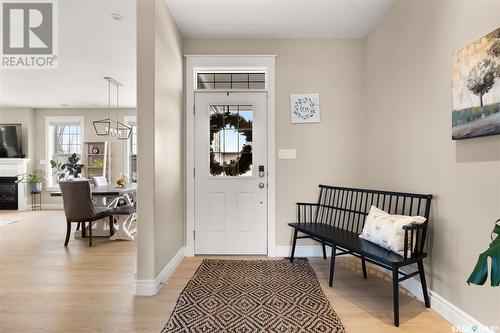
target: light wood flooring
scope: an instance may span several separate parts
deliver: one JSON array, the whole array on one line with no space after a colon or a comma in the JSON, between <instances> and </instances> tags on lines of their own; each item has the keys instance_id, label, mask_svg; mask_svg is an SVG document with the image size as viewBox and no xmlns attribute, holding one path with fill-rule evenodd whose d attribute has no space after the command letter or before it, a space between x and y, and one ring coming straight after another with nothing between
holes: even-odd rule
<instances>
[{"instance_id":1,"label":"light wood flooring","mask_svg":"<svg viewBox=\"0 0 500 333\"><path fill-rule=\"evenodd\" d=\"M65 232L64 215L62 211L44 211L40 212L1 212L1 217L19 217L19 222L7 225L0 225L0 332L160 332L174 307L179 294L196 270L203 257L185 258L173 275L156 297L133 297L133 284L136 261L135 242L114 242L96 239L92 248L87 247L87 240L71 239L68 248L63 247ZM391 286L388 278L370 266L368 280L363 280L358 261L346 257L338 260L334 289L327 286L328 262L316 257L310 260L325 293L344 324L348 333L363 332L427 332L451 332L451 325L434 311L425 308L423 304L402 290L400 298L401 327L392 327L392 305Z\"/></svg>"}]
</instances>

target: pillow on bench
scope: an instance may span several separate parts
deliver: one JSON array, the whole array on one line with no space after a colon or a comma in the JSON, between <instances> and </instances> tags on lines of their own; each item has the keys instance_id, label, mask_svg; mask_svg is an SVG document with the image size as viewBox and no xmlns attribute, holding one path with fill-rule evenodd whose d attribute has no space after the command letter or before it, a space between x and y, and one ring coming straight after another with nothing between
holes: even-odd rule
<instances>
[{"instance_id":1,"label":"pillow on bench","mask_svg":"<svg viewBox=\"0 0 500 333\"><path fill-rule=\"evenodd\" d=\"M421 224L425 222L426 218L419 216L392 215L372 205L370 211L366 219L362 233L360 237L368 241L372 242L390 250L402 256L404 255L404 233L403 226Z\"/></svg>"}]
</instances>

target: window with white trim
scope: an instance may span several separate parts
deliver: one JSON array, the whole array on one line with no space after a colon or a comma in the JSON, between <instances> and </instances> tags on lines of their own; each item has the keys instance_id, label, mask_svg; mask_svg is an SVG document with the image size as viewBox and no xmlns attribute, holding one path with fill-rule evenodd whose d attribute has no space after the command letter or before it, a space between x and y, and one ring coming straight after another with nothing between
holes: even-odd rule
<instances>
[{"instance_id":1,"label":"window with white trim","mask_svg":"<svg viewBox=\"0 0 500 333\"><path fill-rule=\"evenodd\" d=\"M125 153L125 158L124 163L126 171L127 176L131 182L137 182L137 121L135 116L124 116L124 123L132 129L131 134L127 142Z\"/></svg>"},{"instance_id":2,"label":"window with white trim","mask_svg":"<svg viewBox=\"0 0 500 333\"><path fill-rule=\"evenodd\" d=\"M54 160L57 162L65 162L74 153L81 157L83 142L83 117L73 117L46 117L46 164L48 169L47 172L47 187L55 187L58 183L58 179L57 175L53 175L53 170L51 169L50 160Z\"/></svg>"},{"instance_id":3,"label":"window with white trim","mask_svg":"<svg viewBox=\"0 0 500 333\"><path fill-rule=\"evenodd\" d=\"M133 182L137 182L137 126L135 123L130 125L132 129L131 135L130 138L130 146L129 167L130 172L129 179Z\"/></svg>"}]
</instances>

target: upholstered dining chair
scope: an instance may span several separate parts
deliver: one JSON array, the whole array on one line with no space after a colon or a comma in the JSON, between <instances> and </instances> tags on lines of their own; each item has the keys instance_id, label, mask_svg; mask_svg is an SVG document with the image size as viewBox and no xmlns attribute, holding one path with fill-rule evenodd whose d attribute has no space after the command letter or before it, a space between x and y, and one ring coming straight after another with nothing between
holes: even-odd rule
<instances>
[{"instance_id":1,"label":"upholstered dining chair","mask_svg":"<svg viewBox=\"0 0 500 333\"><path fill-rule=\"evenodd\" d=\"M59 184L63 199L64 209L66 217L67 225L66 237L64 246L68 245L71 232L71 223L82 223L82 238L86 237L86 229L85 225L88 221L89 227L89 246L92 246L92 224L93 222L107 217L112 219L110 208L104 207L96 207L95 203L93 202L89 182L86 180L74 180L70 181L61 181ZM113 232L113 228L110 228L110 237Z\"/></svg>"}]
</instances>

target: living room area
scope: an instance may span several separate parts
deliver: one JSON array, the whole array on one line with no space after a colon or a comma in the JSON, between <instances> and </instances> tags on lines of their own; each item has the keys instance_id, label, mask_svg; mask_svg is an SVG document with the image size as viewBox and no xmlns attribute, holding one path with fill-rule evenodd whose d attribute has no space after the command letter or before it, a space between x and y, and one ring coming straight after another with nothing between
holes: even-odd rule
<instances>
[{"instance_id":1,"label":"living room area","mask_svg":"<svg viewBox=\"0 0 500 333\"><path fill-rule=\"evenodd\" d=\"M70 1L40 0L36 7L29 1L2 0L0 4L9 24L2 24L2 67L0 71L0 331L13 332L340 332L499 332L500 152L500 0L437 0L290 0L154 0ZM24 30L12 28L24 21L19 13L35 19ZM47 32L37 15L53 24ZM21 46L38 44L27 53Z\"/></svg>"}]
</instances>

